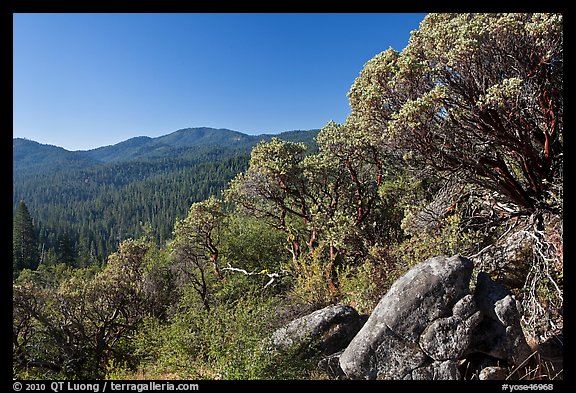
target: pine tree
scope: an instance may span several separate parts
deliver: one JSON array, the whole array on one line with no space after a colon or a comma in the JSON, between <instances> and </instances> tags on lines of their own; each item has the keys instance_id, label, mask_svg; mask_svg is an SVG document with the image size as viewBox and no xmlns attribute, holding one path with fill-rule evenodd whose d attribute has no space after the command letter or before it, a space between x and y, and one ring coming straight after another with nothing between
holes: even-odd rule
<instances>
[{"instance_id":1,"label":"pine tree","mask_svg":"<svg viewBox=\"0 0 576 393\"><path fill-rule=\"evenodd\" d=\"M31 216L25 203L21 201L16 211L13 221L13 271L20 271L25 268L34 269L38 268L39 260L38 241Z\"/></svg>"},{"instance_id":2,"label":"pine tree","mask_svg":"<svg viewBox=\"0 0 576 393\"><path fill-rule=\"evenodd\" d=\"M68 232L66 232L60 236L58 241L57 248L58 261L65 264L69 266L76 266L76 253L74 245L72 240Z\"/></svg>"}]
</instances>

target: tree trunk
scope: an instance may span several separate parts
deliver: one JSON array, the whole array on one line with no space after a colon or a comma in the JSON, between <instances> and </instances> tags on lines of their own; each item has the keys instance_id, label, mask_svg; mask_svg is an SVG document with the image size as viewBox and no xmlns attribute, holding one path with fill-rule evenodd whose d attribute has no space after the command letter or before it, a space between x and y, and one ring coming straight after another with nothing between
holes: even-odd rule
<instances>
[{"instance_id":1,"label":"tree trunk","mask_svg":"<svg viewBox=\"0 0 576 393\"><path fill-rule=\"evenodd\" d=\"M331 243L330 248L330 256L328 264L326 265L325 272L326 280L329 292L330 297L332 301L337 301L338 290L335 284L333 279L335 262L337 255L337 250Z\"/></svg>"}]
</instances>

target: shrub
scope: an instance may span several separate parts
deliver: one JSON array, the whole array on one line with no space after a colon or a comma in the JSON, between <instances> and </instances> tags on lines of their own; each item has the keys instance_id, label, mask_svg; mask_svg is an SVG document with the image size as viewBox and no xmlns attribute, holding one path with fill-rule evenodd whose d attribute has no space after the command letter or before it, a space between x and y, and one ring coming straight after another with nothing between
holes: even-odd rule
<instances>
[{"instance_id":1,"label":"shrub","mask_svg":"<svg viewBox=\"0 0 576 393\"><path fill-rule=\"evenodd\" d=\"M121 366L109 370L109 377L136 378L142 376L150 377L167 376L182 379L292 379L301 378L307 371L307 363L270 350L268 343L273 330L276 311L281 300L277 297L252 293L227 303L220 303L211 308L209 312L202 308L195 297L182 297L179 311L170 322L165 323L156 318L148 318L143 321L135 338L135 354L139 360L139 366L131 369Z\"/></svg>"},{"instance_id":2,"label":"shrub","mask_svg":"<svg viewBox=\"0 0 576 393\"><path fill-rule=\"evenodd\" d=\"M333 272L326 270L329 265L328 256L324 255L326 250L321 244L311 256L300 256L298 266L298 268L293 271L292 286L286 295L290 303L313 305L316 309L334 302L337 295L330 287L328 279L334 277L327 277Z\"/></svg>"},{"instance_id":3,"label":"shrub","mask_svg":"<svg viewBox=\"0 0 576 393\"><path fill-rule=\"evenodd\" d=\"M339 276L340 289L342 293L342 302L350 305L355 308L358 312L368 314L372 311L394 282L403 274L407 271L407 267L403 265L391 255L389 247L380 247L374 246L370 250L368 255L362 264L358 266L350 266L343 269Z\"/></svg>"},{"instance_id":4,"label":"shrub","mask_svg":"<svg viewBox=\"0 0 576 393\"><path fill-rule=\"evenodd\" d=\"M404 261L409 268L420 262L437 255L449 255L459 254L464 256L476 253L479 245L484 243L484 235L479 231L467 229L460 225L462 217L460 213L455 213L440 220L436 228L429 231L421 231L413 235L395 247L392 254L398 259Z\"/></svg>"}]
</instances>

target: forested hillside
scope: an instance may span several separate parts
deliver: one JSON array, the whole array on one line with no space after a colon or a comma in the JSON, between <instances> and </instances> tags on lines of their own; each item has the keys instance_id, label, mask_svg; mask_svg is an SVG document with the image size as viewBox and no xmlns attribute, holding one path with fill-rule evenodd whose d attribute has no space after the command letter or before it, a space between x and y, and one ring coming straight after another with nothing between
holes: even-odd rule
<instances>
[{"instance_id":1,"label":"forested hillside","mask_svg":"<svg viewBox=\"0 0 576 393\"><path fill-rule=\"evenodd\" d=\"M139 237L150 227L159 245L170 238L175 220L183 217L191 204L221 193L228 181L247 167L250 148L261 140L270 140L271 135L252 136L224 129L197 128L180 130L158 138L138 137L117 144L88 151L71 151L22 139L14 139L13 194L14 212L20 201L24 201L31 212L38 231L42 257L51 260L63 260L75 266L86 266L96 261L102 261L117 248L119 242L131 237ZM285 132L277 136L288 141L306 141L312 146L318 130Z\"/></svg>"},{"instance_id":2,"label":"forested hillside","mask_svg":"<svg viewBox=\"0 0 576 393\"><path fill-rule=\"evenodd\" d=\"M487 366L499 368L499 379L560 379L563 371L563 22L562 14L461 14L428 14L403 50L386 49L366 63L347 93L352 111L344 123L329 122L320 131L265 138L244 150L210 145L179 149L140 138L125 143L132 160L122 161L118 150L92 152L90 157L52 149L56 163L73 162L74 170L34 175L29 164L15 184L13 315L13 376L22 379L328 379L333 377L319 363L331 365L339 378L387 378L368 363L379 357L393 359L399 378L443 378L440 367L450 360L450 379L478 379ZM289 321L337 303L366 317L377 331L345 360L350 371L357 351L372 357L347 374L338 353L323 353L317 341L284 340L283 348L273 345L278 331L288 332ZM463 297L451 303L451 290L441 286L436 263L464 260L469 277L450 276ZM54 228L80 238L78 248L88 247L87 255L109 255L105 264L66 260L66 237ZM408 329L402 338L391 324L374 322L371 314L387 292L391 293L395 324ZM490 336L507 341L512 322L530 357L513 359L514 340L491 352ZM397 306L405 292L417 297L423 321L404 318L413 311ZM371 344L408 340L399 357L377 351ZM38 262L45 237L61 242L53 257ZM446 307L442 313L416 290L433 288ZM456 342L452 333L478 332L479 346ZM434 283L404 274L432 258L424 274ZM548 356L551 341L561 353L553 362ZM34 226L40 227L41 240L34 249ZM438 352L423 344L424 338L443 347ZM109 160L91 167L88 160ZM487 329L499 334L485 336Z\"/></svg>"}]
</instances>

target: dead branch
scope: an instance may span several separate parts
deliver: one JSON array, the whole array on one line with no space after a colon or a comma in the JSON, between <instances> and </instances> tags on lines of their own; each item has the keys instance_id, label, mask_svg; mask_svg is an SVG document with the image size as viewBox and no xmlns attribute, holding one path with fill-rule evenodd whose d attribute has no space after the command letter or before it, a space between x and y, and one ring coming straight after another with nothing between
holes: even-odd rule
<instances>
[{"instance_id":1,"label":"dead branch","mask_svg":"<svg viewBox=\"0 0 576 393\"><path fill-rule=\"evenodd\" d=\"M233 267L229 264L227 265L229 266L221 269L222 270L232 271L241 273L247 276L258 275L264 275L268 277L269 281L264 285L263 290L265 289L278 279L280 279L286 276L290 275L290 273L284 270L277 272L269 273L266 269L259 272L249 272L244 269Z\"/></svg>"}]
</instances>

